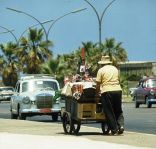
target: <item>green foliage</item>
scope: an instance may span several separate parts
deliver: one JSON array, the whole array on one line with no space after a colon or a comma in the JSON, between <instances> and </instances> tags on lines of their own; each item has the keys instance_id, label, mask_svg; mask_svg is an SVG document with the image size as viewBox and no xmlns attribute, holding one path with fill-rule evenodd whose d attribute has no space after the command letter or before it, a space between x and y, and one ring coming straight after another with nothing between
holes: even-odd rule
<instances>
[{"instance_id":1,"label":"green foliage","mask_svg":"<svg viewBox=\"0 0 156 149\"><path fill-rule=\"evenodd\" d=\"M123 94L128 95L129 94L128 83L127 76L123 75L121 75L120 78L120 83L123 93Z\"/></svg>"},{"instance_id":2,"label":"green foliage","mask_svg":"<svg viewBox=\"0 0 156 149\"><path fill-rule=\"evenodd\" d=\"M128 80L131 81L139 81L141 79L141 75L133 74L132 74L128 76Z\"/></svg>"},{"instance_id":3,"label":"green foliage","mask_svg":"<svg viewBox=\"0 0 156 149\"><path fill-rule=\"evenodd\" d=\"M2 57L0 57L0 64L2 68L1 67L2 71L2 80L4 85L11 86L15 86L16 82L18 78L17 79L18 73L17 75L18 67L18 62L17 58L15 54L16 48L17 50L17 45L11 42L6 43L8 44L0 44L0 47L2 52L4 56Z\"/></svg>"},{"instance_id":4,"label":"green foliage","mask_svg":"<svg viewBox=\"0 0 156 149\"><path fill-rule=\"evenodd\" d=\"M30 28L28 33L28 37L22 37L20 41L20 46L16 52L17 56L18 56L19 60L21 63L21 68L24 73L30 73L28 74L37 73L35 74L40 73L40 68L42 64L52 57L52 52L48 49L50 45L51 46L52 46L52 42L48 41L44 41L42 40L43 36L43 32L42 29L37 30L37 29ZM25 55L24 57L22 56Z\"/></svg>"},{"instance_id":5,"label":"green foliage","mask_svg":"<svg viewBox=\"0 0 156 149\"><path fill-rule=\"evenodd\" d=\"M17 45L9 41L6 45L4 44L0 44L0 49L4 56L0 56L0 62L1 70L3 73L3 81L7 84L12 84L12 85L16 82L17 78L17 72L27 73L31 74L32 73L42 73L51 74L55 76L60 82L63 86L63 81L65 76L71 76L80 73L80 67L82 64L81 49L84 48L85 52L85 65L89 73L94 77L96 77L97 71L99 67L98 62L101 58L102 55L110 55L110 56L116 66L118 62L122 62L127 60L127 54L125 50L122 46L122 42L116 43L114 38L107 39L101 44L103 50L99 49L99 44L91 42L92 41L86 42L82 42L82 46L81 46L73 52L69 54L58 55L54 60L53 56L53 52L48 48L53 46L53 43L49 40L47 41L43 40L44 33L42 29L30 28L26 37L21 37ZM123 89L125 84L122 79L123 85Z\"/></svg>"}]
</instances>

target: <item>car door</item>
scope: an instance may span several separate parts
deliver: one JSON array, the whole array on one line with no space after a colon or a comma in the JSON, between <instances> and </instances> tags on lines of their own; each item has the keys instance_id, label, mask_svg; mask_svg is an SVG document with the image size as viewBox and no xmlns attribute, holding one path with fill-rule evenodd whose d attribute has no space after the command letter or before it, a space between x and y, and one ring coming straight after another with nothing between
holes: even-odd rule
<instances>
[{"instance_id":1,"label":"car door","mask_svg":"<svg viewBox=\"0 0 156 149\"><path fill-rule=\"evenodd\" d=\"M148 95L149 91L149 90L147 86L147 80L143 80L140 85L140 88L138 92L138 101L141 103L145 103L145 99L146 101L145 97Z\"/></svg>"},{"instance_id":2,"label":"car door","mask_svg":"<svg viewBox=\"0 0 156 149\"><path fill-rule=\"evenodd\" d=\"M136 100L140 102L138 103L142 103L143 102L143 98L144 94L143 96L144 92L144 86L143 88L144 81L142 79L139 83L138 88L136 90Z\"/></svg>"},{"instance_id":3,"label":"car door","mask_svg":"<svg viewBox=\"0 0 156 149\"><path fill-rule=\"evenodd\" d=\"M14 95L12 96L11 101L12 110L13 112L17 112L18 110L18 101L20 88L20 84L18 81L15 87Z\"/></svg>"}]
</instances>

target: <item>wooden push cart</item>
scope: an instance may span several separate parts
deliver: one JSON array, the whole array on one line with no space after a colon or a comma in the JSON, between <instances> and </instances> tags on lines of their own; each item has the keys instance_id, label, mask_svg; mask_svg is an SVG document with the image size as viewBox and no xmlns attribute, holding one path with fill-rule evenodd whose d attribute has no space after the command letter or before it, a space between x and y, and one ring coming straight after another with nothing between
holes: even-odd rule
<instances>
[{"instance_id":1,"label":"wooden push cart","mask_svg":"<svg viewBox=\"0 0 156 149\"><path fill-rule=\"evenodd\" d=\"M80 92L75 92L75 94L73 92L73 86L72 84L71 90L72 96L69 96L63 95L64 101L65 99L65 107L62 111L62 120L64 132L67 134L78 134L81 126L81 124L86 123L86 121L88 125L88 121L92 122L96 121L95 122L101 123L101 126L103 134L108 134L109 132L109 130L106 121L105 115L102 109L102 105L100 102L99 97L98 99L95 95L95 88L91 87L86 88L81 90ZM76 87L80 89L79 85L76 85ZM77 96L76 94L77 93Z\"/></svg>"}]
</instances>

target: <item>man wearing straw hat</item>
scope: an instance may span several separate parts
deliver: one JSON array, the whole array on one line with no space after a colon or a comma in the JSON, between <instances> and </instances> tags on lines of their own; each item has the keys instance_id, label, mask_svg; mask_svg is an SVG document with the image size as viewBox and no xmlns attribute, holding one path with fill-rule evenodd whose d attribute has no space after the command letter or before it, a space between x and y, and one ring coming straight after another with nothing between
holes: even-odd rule
<instances>
[{"instance_id":1,"label":"man wearing straw hat","mask_svg":"<svg viewBox=\"0 0 156 149\"><path fill-rule=\"evenodd\" d=\"M124 131L124 120L122 108L122 90L119 81L119 73L118 69L114 66L113 66L109 56L108 55L106 56L102 56L101 60L97 63L103 66L98 70L96 80L97 85L96 88L96 92L98 96L100 92L101 94L101 100L103 108L103 112L104 111L106 116L107 124L110 130L112 135L118 134L122 134Z\"/></svg>"}]
</instances>

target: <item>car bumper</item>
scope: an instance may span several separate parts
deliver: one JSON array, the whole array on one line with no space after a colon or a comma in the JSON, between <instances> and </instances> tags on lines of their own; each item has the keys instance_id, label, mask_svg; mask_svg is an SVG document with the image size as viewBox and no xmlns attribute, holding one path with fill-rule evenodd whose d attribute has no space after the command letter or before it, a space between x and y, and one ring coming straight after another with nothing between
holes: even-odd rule
<instances>
[{"instance_id":1,"label":"car bumper","mask_svg":"<svg viewBox=\"0 0 156 149\"><path fill-rule=\"evenodd\" d=\"M4 96L2 97L1 95L0 100L1 101L10 101L11 97L9 96Z\"/></svg>"},{"instance_id":2,"label":"car bumper","mask_svg":"<svg viewBox=\"0 0 156 149\"><path fill-rule=\"evenodd\" d=\"M56 109L46 108L42 108L44 109L23 109L22 108L21 113L25 113L26 115L26 113L35 114L47 114L56 113L60 113L61 111L61 109L60 108Z\"/></svg>"},{"instance_id":3,"label":"car bumper","mask_svg":"<svg viewBox=\"0 0 156 149\"><path fill-rule=\"evenodd\" d=\"M148 102L152 103L156 103L156 99L148 99Z\"/></svg>"}]
</instances>

